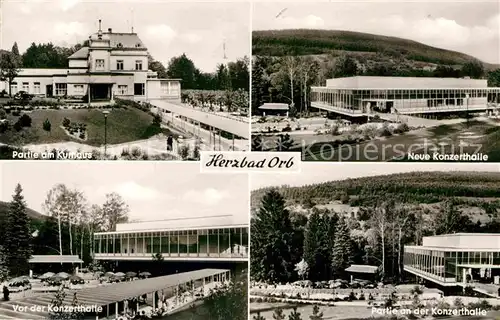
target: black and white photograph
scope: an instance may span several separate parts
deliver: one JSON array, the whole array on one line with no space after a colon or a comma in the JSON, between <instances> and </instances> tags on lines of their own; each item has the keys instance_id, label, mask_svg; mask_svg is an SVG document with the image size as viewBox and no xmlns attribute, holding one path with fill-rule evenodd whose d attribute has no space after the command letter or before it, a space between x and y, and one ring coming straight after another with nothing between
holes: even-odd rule
<instances>
[{"instance_id":1,"label":"black and white photograph","mask_svg":"<svg viewBox=\"0 0 500 320\"><path fill-rule=\"evenodd\" d=\"M227 319L246 320L248 315L249 182L247 174L215 175L198 173L196 163L180 162L78 162L17 161L1 164L0 205L0 280L2 291L0 302L0 319L172 319L176 320L207 319Z\"/></svg>"},{"instance_id":2,"label":"black and white photograph","mask_svg":"<svg viewBox=\"0 0 500 320\"><path fill-rule=\"evenodd\" d=\"M248 151L250 147L249 91L250 38L250 2L115 1L59 0L24 1L4 0L1 4L2 12L0 54L0 159L117 160L198 160L200 151Z\"/></svg>"},{"instance_id":3,"label":"black and white photograph","mask_svg":"<svg viewBox=\"0 0 500 320\"><path fill-rule=\"evenodd\" d=\"M500 7L497 1L373 1L285 2L257 2L253 4L252 21L252 151L300 151L305 161L423 161L499 162L500 148L497 142L500 136L499 115L500 89Z\"/></svg>"},{"instance_id":4,"label":"black and white photograph","mask_svg":"<svg viewBox=\"0 0 500 320\"><path fill-rule=\"evenodd\" d=\"M370 166L351 162L334 164L320 163L303 163L302 173L274 175L256 173L251 175L250 314L252 320L349 319L499 319L500 311L500 172L497 164L399 163L379 163Z\"/></svg>"}]
</instances>

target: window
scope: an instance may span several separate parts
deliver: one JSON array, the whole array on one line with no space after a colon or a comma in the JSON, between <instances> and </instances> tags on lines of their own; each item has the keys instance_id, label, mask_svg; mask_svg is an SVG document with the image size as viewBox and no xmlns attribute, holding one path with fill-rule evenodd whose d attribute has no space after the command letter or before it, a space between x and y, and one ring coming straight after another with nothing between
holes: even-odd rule
<instances>
[{"instance_id":1,"label":"window","mask_svg":"<svg viewBox=\"0 0 500 320\"><path fill-rule=\"evenodd\" d=\"M134 86L134 95L142 96L145 95L145 84L143 83L135 83Z\"/></svg>"},{"instance_id":2,"label":"window","mask_svg":"<svg viewBox=\"0 0 500 320\"><path fill-rule=\"evenodd\" d=\"M135 70L142 70L142 60L136 60L135 65Z\"/></svg>"},{"instance_id":3,"label":"window","mask_svg":"<svg viewBox=\"0 0 500 320\"><path fill-rule=\"evenodd\" d=\"M40 94L40 82L35 82L34 85L34 93L36 94Z\"/></svg>"},{"instance_id":4,"label":"window","mask_svg":"<svg viewBox=\"0 0 500 320\"><path fill-rule=\"evenodd\" d=\"M126 95L128 91L128 89L127 85L118 85L118 89L117 94L120 95Z\"/></svg>"},{"instance_id":5,"label":"window","mask_svg":"<svg viewBox=\"0 0 500 320\"><path fill-rule=\"evenodd\" d=\"M23 82L22 85L22 90L26 92L29 92L29 83L27 82Z\"/></svg>"},{"instance_id":6,"label":"window","mask_svg":"<svg viewBox=\"0 0 500 320\"><path fill-rule=\"evenodd\" d=\"M119 70L123 70L124 68L124 61L122 60L117 60L117 64L116 69Z\"/></svg>"},{"instance_id":7,"label":"window","mask_svg":"<svg viewBox=\"0 0 500 320\"><path fill-rule=\"evenodd\" d=\"M74 85L74 93L77 95L83 95L84 93L84 86L80 84L78 85Z\"/></svg>"},{"instance_id":8,"label":"window","mask_svg":"<svg viewBox=\"0 0 500 320\"><path fill-rule=\"evenodd\" d=\"M11 93L13 94L17 93L17 82L12 82L11 85Z\"/></svg>"},{"instance_id":9,"label":"window","mask_svg":"<svg viewBox=\"0 0 500 320\"><path fill-rule=\"evenodd\" d=\"M56 83L55 86L56 90L55 91L55 95L58 96L65 96L67 93L67 84L63 83Z\"/></svg>"},{"instance_id":10,"label":"window","mask_svg":"<svg viewBox=\"0 0 500 320\"><path fill-rule=\"evenodd\" d=\"M140 42L139 44L138 42L135 46L136 48L140 48L141 46Z\"/></svg>"},{"instance_id":11,"label":"window","mask_svg":"<svg viewBox=\"0 0 500 320\"><path fill-rule=\"evenodd\" d=\"M119 48L123 48L123 44L122 43L118 43L117 46Z\"/></svg>"},{"instance_id":12,"label":"window","mask_svg":"<svg viewBox=\"0 0 500 320\"><path fill-rule=\"evenodd\" d=\"M105 63L104 59L96 59L96 63L95 70L104 70L105 68Z\"/></svg>"}]
</instances>

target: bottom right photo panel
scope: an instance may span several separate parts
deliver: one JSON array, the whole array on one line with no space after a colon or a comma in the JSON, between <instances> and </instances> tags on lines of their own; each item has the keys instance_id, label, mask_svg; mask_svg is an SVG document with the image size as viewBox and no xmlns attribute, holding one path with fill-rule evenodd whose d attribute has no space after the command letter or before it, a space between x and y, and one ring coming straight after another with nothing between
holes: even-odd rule
<instances>
[{"instance_id":1,"label":"bottom right photo panel","mask_svg":"<svg viewBox=\"0 0 500 320\"><path fill-rule=\"evenodd\" d=\"M374 165L359 163L303 163L301 172L276 175L264 173L251 175L250 312L250 319L258 320L381 319L500 319L500 216L500 173L498 164L402 163L378 163Z\"/></svg>"}]
</instances>

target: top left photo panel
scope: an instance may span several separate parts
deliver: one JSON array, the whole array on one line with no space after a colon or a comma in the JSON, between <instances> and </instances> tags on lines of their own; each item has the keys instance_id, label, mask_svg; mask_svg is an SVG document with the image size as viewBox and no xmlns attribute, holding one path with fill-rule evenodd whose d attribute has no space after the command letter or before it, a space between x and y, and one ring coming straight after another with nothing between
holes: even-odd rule
<instances>
[{"instance_id":1,"label":"top left photo panel","mask_svg":"<svg viewBox=\"0 0 500 320\"><path fill-rule=\"evenodd\" d=\"M250 2L190 2L109 1L103 2L42 0L24 1L9 0L0 2L0 159L9 160L199 160L200 151L246 151L250 150L249 87L249 63L251 52Z\"/></svg>"}]
</instances>

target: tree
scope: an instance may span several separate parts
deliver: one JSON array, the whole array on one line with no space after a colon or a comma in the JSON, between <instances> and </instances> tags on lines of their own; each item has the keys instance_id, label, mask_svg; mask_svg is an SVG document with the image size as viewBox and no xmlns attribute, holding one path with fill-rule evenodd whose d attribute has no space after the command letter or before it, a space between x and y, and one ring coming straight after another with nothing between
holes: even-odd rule
<instances>
[{"instance_id":1,"label":"tree","mask_svg":"<svg viewBox=\"0 0 500 320\"><path fill-rule=\"evenodd\" d=\"M498 69L488 72L487 78L488 80L488 87L500 87L500 69Z\"/></svg>"},{"instance_id":2,"label":"tree","mask_svg":"<svg viewBox=\"0 0 500 320\"><path fill-rule=\"evenodd\" d=\"M167 68L167 75L172 78L182 79L183 87L185 89L197 89L195 81L195 74L197 70L192 60L187 57L185 53L181 54L183 55L177 57L173 57L169 62Z\"/></svg>"},{"instance_id":3,"label":"tree","mask_svg":"<svg viewBox=\"0 0 500 320\"><path fill-rule=\"evenodd\" d=\"M47 131L48 132L52 131L51 130L51 124L48 118L43 122L43 130Z\"/></svg>"},{"instance_id":4,"label":"tree","mask_svg":"<svg viewBox=\"0 0 500 320\"><path fill-rule=\"evenodd\" d=\"M462 72L463 76L467 76L473 79L481 79L485 74L484 66L481 62L477 60L473 60L466 63L462 66Z\"/></svg>"},{"instance_id":5,"label":"tree","mask_svg":"<svg viewBox=\"0 0 500 320\"><path fill-rule=\"evenodd\" d=\"M286 318L282 309L280 308L278 308L274 310L273 317L274 320L285 320Z\"/></svg>"},{"instance_id":6,"label":"tree","mask_svg":"<svg viewBox=\"0 0 500 320\"><path fill-rule=\"evenodd\" d=\"M384 203L379 207L375 208L374 213L372 217L375 228L381 240L381 256L382 254L381 265L382 270L381 272L382 280L385 276L385 261L386 239L386 233L389 226L389 222L388 218L393 208L393 202L387 202L389 203Z\"/></svg>"},{"instance_id":7,"label":"tree","mask_svg":"<svg viewBox=\"0 0 500 320\"><path fill-rule=\"evenodd\" d=\"M304 260L306 261L309 268L309 280L316 281L325 280L329 278L331 274L332 256L332 245L329 230L331 222L328 215L317 212L313 212L310 216L307 225L304 238Z\"/></svg>"},{"instance_id":8,"label":"tree","mask_svg":"<svg viewBox=\"0 0 500 320\"><path fill-rule=\"evenodd\" d=\"M403 274L402 266L403 267L402 255L403 251L402 241L403 237L403 231L407 226L408 222L409 222L411 217L407 209L402 207L397 209L396 212L396 217L395 222L397 230L398 236L398 275L401 280L401 278Z\"/></svg>"},{"instance_id":9,"label":"tree","mask_svg":"<svg viewBox=\"0 0 500 320\"><path fill-rule=\"evenodd\" d=\"M208 319L223 319L246 320L248 319L248 291L247 272L243 272L240 276L234 278L231 282L216 290L209 296L205 300L204 304L206 307L207 314L203 315ZM203 316L197 318L203 318Z\"/></svg>"},{"instance_id":10,"label":"tree","mask_svg":"<svg viewBox=\"0 0 500 320\"><path fill-rule=\"evenodd\" d=\"M27 275L29 270L29 261L32 252L31 243L30 221L27 215L27 208L26 203L22 194L22 189L20 184L17 184L15 190L12 201L10 203L5 230L4 248L6 256L6 263L9 269L9 274L14 276L19 275Z\"/></svg>"},{"instance_id":11,"label":"tree","mask_svg":"<svg viewBox=\"0 0 500 320\"><path fill-rule=\"evenodd\" d=\"M18 69L19 65L18 62L13 54L9 52L4 52L0 54L0 81L7 81L9 88L9 96L12 96L12 84L14 80L17 76L19 71Z\"/></svg>"},{"instance_id":12,"label":"tree","mask_svg":"<svg viewBox=\"0 0 500 320\"><path fill-rule=\"evenodd\" d=\"M297 310L297 307L294 307L288 318L288 320L302 320L301 315Z\"/></svg>"},{"instance_id":13,"label":"tree","mask_svg":"<svg viewBox=\"0 0 500 320\"><path fill-rule=\"evenodd\" d=\"M166 68L165 67L161 62L157 61L149 54L148 55L148 69L158 73L157 74L158 78L166 78L168 77Z\"/></svg>"},{"instance_id":14,"label":"tree","mask_svg":"<svg viewBox=\"0 0 500 320\"><path fill-rule=\"evenodd\" d=\"M285 207L285 202L283 196L277 191L273 189L266 193L262 199L259 210L252 220L251 227L251 275L258 281L264 281L272 283L283 283L288 282L292 279L295 265L299 260L302 253L297 248L301 246L298 242L296 232L292 224L289 211Z\"/></svg>"},{"instance_id":15,"label":"tree","mask_svg":"<svg viewBox=\"0 0 500 320\"><path fill-rule=\"evenodd\" d=\"M308 273L309 267L307 262L303 259L300 262L295 265L295 270L297 273L300 279L304 280L306 277Z\"/></svg>"},{"instance_id":16,"label":"tree","mask_svg":"<svg viewBox=\"0 0 500 320\"><path fill-rule=\"evenodd\" d=\"M349 56L343 56L338 59L335 64L335 69L334 76L335 78L344 77L348 77L357 75L358 71L357 65L354 59Z\"/></svg>"},{"instance_id":17,"label":"tree","mask_svg":"<svg viewBox=\"0 0 500 320\"><path fill-rule=\"evenodd\" d=\"M4 282L5 281L9 278L9 268L7 264L6 257L6 253L4 249L3 245L0 245L0 283Z\"/></svg>"},{"instance_id":18,"label":"tree","mask_svg":"<svg viewBox=\"0 0 500 320\"><path fill-rule=\"evenodd\" d=\"M312 315L310 316L310 320L322 320L323 318L323 314L320 310L318 305L314 305Z\"/></svg>"},{"instance_id":19,"label":"tree","mask_svg":"<svg viewBox=\"0 0 500 320\"><path fill-rule=\"evenodd\" d=\"M18 57L20 56L20 52L19 51L17 42L14 42L13 47L12 45L11 53L16 56Z\"/></svg>"},{"instance_id":20,"label":"tree","mask_svg":"<svg viewBox=\"0 0 500 320\"><path fill-rule=\"evenodd\" d=\"M344 274L345 270L352 262L352 256L351 241L348 227L344 219L340 218L337 222L334 241L332 259L332 268L335 273L340 274Z\"/></svg>"},{"instance_id":21,"label":"tree","mask_svg":"<svg viewBox=\"0 0 500 320\"><path fill-rule=\"evenodd\" d=\"M79 311L77 307L80 305L77 298L77 292L74 292L71 306L73 307L70 313L69 319L77 319L79 320L84 318L84 313Z\"/></svg>"},{"instance_id":22,"label":"tree","mask_svg":"<svg viewBox=\"0 0 500 320\"><path fill-rule=\"evenodd\" d=\"M113 192L106 195L106 201L103 206L102 209L107 231L115 231L117 223L123 223L128 221L128 215L129 209L128 205L124 202L123 198L118 194Z\"/></svg>"}]
</instances>

